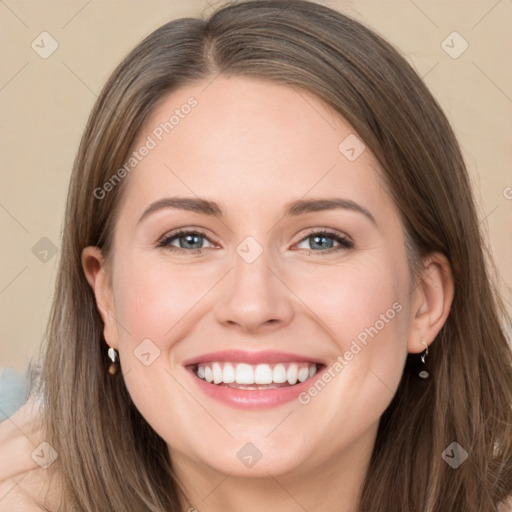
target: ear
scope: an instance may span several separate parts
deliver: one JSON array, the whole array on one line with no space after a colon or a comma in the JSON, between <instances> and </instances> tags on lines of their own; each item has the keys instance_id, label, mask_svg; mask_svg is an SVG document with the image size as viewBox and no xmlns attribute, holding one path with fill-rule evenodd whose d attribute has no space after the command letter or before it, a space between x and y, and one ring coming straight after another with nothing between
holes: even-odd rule
<instances>
[{"instance_id":1,"label":"ear","mask_svg":"<svg viewBox=\"0 0 512 512\"><path fill-rule=\"evenodd\" d=\"M424 262L424 268L421 273L420 279L412 293L411 323L408 349L409 353L419 353L425 350L425 344L430 345L434 340L444 324L449 314L453 299L454 291L454 286L450 263L444 255L436 252L429 255Z\"/></svg>"},{"instance_id":2,"label":"ear","mask_svg":"<svg viewBox=\"0 0 512 512\"><path fill-rule=\"evenodd\" d=\"M104 323L104 337L107 343L110 347L117 348L118 344L117 339L117 331L115 323L113 293L106 262L101 251L98 247L89 246L82 250L82 264L84 272L88 282L92 289L95 296L97 308Z\"/></svg>"}]
</instances>

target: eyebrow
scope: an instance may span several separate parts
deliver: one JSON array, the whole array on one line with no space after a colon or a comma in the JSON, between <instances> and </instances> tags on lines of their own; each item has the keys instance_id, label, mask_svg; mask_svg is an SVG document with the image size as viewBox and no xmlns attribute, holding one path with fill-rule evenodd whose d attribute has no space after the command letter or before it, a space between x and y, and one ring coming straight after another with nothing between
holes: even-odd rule
<instances>
[{"instance_id":1,"label":"eyebrow","mask_svg":"<svg viewBox=\"0 0 512 512\"><path fill-rule=\"evenodd\" d=\"M377 225L375 218L367 209L352 200L339 198L327 198L323 199L313 199L307 200L303 199L295 200L285 204L284 216L297 216L309 213L328 210L343 209L353 211L362 214L375 225ZM224 213L220 207L216 202L200 198L184 197L168 197L156 201L150 204L145 210L139 219L137 225L153 213L163 209L180 209L217 217L223 217Z\"/></svg>"}]
</instances>

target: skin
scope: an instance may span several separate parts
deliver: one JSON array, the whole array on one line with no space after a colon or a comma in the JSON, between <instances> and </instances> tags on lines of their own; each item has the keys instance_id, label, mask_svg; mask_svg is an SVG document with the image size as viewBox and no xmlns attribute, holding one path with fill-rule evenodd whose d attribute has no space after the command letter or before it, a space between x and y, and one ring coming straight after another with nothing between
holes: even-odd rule
<instances>
[{"instance_id":1,"label":"skin","mask_svg":"<svg viewBox=\"0 0 512 512\"><path fill-rule=\"evenodd\" d=\"M145 419L166 442L177 473L194 507L202 511L270 511L289 512L303 510L352 512L368 465L380 418L397 389L408 352L418 353L431 343L447 318L454 291L448 261L438 253L424 260L424 273L416 280L411 279L399 214L383 184L378 164L368 148L352 163L337 148L355 130L314 96L286 86L254 78L219 77L212 81L186 86L168 95L148 120L134 147L139 147L156 127L193 95L199 103L128 176L114 235L114 249L108 264L98 247L87 247L83 252L83 266L104 322L106 343L119 351L121 366L130 395ZM181 362L209 351L236 348L290 351L334 363L365 328L373 325L397 301L403 308L306 406L295 401L270 409L251 411L232 408L203 395ZM345 198L360 204L374 216L376 225L360 212L339 208L283 218L284 204L299 198ZM222 218L167 207L137 222L150 203L168 196L200 197L217 202L224 212ZM187 247L173 253L168 247L157 247L160 238L178 228L203 229L206 233L200 254ZM333 238L324 239L326 250L307 237L309 228L334 230L354 241L354 248L341 248ZM133 353L143 339L151 339L161 354L147 367ZM248 235L260 243L262 254L249 264L235 250ZM240 462L236 453L249 441L263 454L251 469ZM180 239L174 238L173 245L179 249ZM191 506L183 502L184 512Z\"/></svg>"}]
</instances>

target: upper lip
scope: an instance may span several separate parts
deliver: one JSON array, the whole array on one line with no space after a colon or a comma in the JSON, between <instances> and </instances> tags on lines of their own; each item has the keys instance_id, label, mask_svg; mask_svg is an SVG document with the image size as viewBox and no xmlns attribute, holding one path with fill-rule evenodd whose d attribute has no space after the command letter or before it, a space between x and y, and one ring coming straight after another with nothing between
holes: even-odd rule
<instances>
[{"instance_id":1,"label":"upper lip","mask_svg":"<svg viewBox=\"0 0 512 512\"><path fill-rule=\"evenodd\" d=\"M263 363L298 362L308 362L320 364L325 364L317 358L292 353L288 353L277 351L268 350L264 351L248 351L232 349L207 353L188 359L183 362L183 366L188 366L211 362L240 362L254 365Z\"/></svg>"}]
</instances>

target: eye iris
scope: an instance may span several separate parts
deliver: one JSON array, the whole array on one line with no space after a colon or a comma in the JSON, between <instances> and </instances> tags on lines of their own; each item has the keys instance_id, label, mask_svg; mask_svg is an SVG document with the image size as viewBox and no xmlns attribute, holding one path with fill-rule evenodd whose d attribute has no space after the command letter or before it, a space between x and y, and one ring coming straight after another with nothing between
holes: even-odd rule
<instances>
[{"instance_id":1,"label":"eye iris","mask_svg":"<svg viewBox=\"0 0 512 512\"><path fill-rule=\"evenodd\" d=\"M333 241L331 237L323 235L315 235L310 237L310 240L313 240L313 244L318 244L321 249L326 249L332 248L333 244ZM328 240L328 244L318 242L322 240Z\"/></svg>"},{"instance_id":2,"label":"eye iris","mask_svg":"<svg viewBox=\"0 0 512 512\"><path fill-rule=\"evenodd\" d=\"M183 238L187 241L184 243L189 243L193 245L192 249L193 248L201 248L202 239L202 235L194 234L186 234L188 235L183 235L179 237L180 243L180 247L185 248L190 248L190 246L184 245L182 242Z\"/></svg>"}]
</instances>

